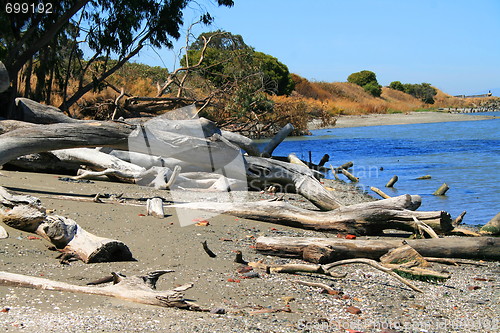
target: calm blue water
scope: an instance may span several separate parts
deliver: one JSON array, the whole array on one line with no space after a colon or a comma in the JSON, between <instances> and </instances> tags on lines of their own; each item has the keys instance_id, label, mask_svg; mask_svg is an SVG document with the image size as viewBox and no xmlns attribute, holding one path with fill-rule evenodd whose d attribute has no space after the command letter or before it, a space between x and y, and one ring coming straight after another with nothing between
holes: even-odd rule
<instances>
[{"instance_id":1,"label":"calm blue water","mask_svg":"<svg viewBox=\"0 0 500 333\"><path fill-rule=\"evenodd\" d=\"M315 130L312 136L290 138L283 142L275 151L275 155L285 156L292 152L303 159L308 160L308 152L312 151L312 161L317 163L325 153L330 154L330 163L335 167L349 161L355 162L351 172L360 178L359 187L378 198L368 187L375 186L392 196L409 193L421 195L423 203L420 210L445 210L452 214L453 219L464 210L468 211L463 222L469 224L485 224L500 211L500 172L500 136L499 132L500 118L492 120L364 127ZM446 196L438 197L431 194L445 181L450 188ZM397 175L399 179L393 190L384 185L393 175ZM429 180L417 180L415 178L429 174L433 178ZM499 116L500 112L489 114ZM339 175L340 179L345 179L343 175Z\"/></svg>"}]
</instances>

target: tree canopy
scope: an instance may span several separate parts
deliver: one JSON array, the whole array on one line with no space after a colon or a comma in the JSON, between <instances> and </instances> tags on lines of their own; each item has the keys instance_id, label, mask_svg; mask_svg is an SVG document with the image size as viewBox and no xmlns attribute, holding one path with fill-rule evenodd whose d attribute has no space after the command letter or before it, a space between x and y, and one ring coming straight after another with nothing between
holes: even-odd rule
<instances>
[{"instance_id":1,"label":"tree canopy","mask_svg":"<svg viewBox=\"0 0 500 333\"><path fill-rule=\"evenodd\" d=\"M421 100L425 103L430 104L434 104L434 97L437 93L436 89L432 87L430 83L412 84L403 84L399 81L394 81L390 83L389 88L404 92L413 96Z\"/></svg>"},{"instance_id":2,"label":"tree canopy","mask_svg":"<svg viewBox=\"0 0 500 333\"><path fill-rule=\"evenodd\" d=\"M366 91L375 97L380 97L382 91L381 87L378 83L375 72L365 70L351 74L347 77L348 82L356 84L364 88L365 92Z\"/></svg>"},{"instance_id":3,"label":"tree canopy","mask_svg":"<svg viewBox=\"0 0 500 333\"><path fill-rule=\"evenodd\" d=\"M82 84L78 92L68 99L63 107L67 108L86 92L109 76L140 51L146 43L154 47L172 47L172 40L180 37L180 28L183 23L183 10L191 3L198 3L193 0L62 0L52 6L52 12L21 13L2 11L0 15L0 58L5 65L12 80L16 79L20 70L31 60L38 57L57 39L70 24L76 26L78 39L84 40L95 54L88 62L92 62L101 56L108 60L114 54L119 61L112 67L108 67L106 61L101 72L96 74L93 82ZM201 13L201 21L208 24L213 20L209 13ZM234 0L215 0L219 5L232 6ZM74 49L79 49L76 37L69 44ZM17 1L1 0L3 10L7 4L12 4ZM39 5L39 0L25 0L28 5Z\"/></svg>"},{"instance_id":4,"label":"tree canopy","mask_svg":"<svg viewBox=\"0 0 500 333\"><path fill-rule=\"evenodd\" d=\"M215 84L220 87L230 81L234 81L244 77L248 78L252 76L262 85L265 92L278 95L288 95L293 91L294 85L292 78L287 66L281 62L276 58L261 52L256 51L245 43L242 36L233 34L229 32L218 30L218 31L203 33L190 45L188 53L188 60L190 64L197 63L206 40L211 37L210 42L206 48L203 68L200 71L205 78L209 79ZM187 64L184 58L181 63L184 67Z\"/></svg>"}]
</instances>

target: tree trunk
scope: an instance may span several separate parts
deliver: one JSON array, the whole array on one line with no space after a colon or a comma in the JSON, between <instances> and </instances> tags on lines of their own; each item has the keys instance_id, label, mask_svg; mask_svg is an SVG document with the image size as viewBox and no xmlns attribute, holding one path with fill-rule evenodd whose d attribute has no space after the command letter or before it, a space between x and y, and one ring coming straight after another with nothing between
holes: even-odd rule
<instances>
[{"instance_id":1,"label":"tree trunk","mask_svg":"<svg viewBox=\"0 0 500 333\"><path fill-rule=\"evenodd\" d=\"M95 122L89 122L62 124L55 124L19 129L0 135L0 166L19 156L34 153L60 149L83 147L107 146L120 149L128 149L153 155L157 155L180 159L195 165L210 166L215 170L225 166L235 159L240 152L238 148L221 140L221 136L216 133L209 138L184 135L164 130L159 127L151 126L152 130L143 126L139 126L116 122ZM199 124L194 124L196 131L201 131ZM184 121L170 121L178 124Z\"/></svg>"},{"instance_id":2,"label":"tree trunk","mask_svg":"<svg viewBox=\"0 0 500 333\"><path fill-rule=\"evenodd\" d=\"M17 157L33 153L44 152L52 150L81 147L109 146L127 148L128 138L136 126L121 123L111 122L89 122L87 123L63 124L55 124L39 126L11 131L0 136L0 150L2 153L0 157L0 166Z\"/></svg>"},{"instance_id":3,"label":"tree trunk","mask_svg":"<svg viewBox=\"0 0 500 333\"><path fill-rule=\"evenodd\" d=\"M0 93L2 93L6 91L10 85L10 81L9 74L4 64L0 60Z\"/></svg>"},{"instance_id":4,"label":"tree trunk","mask_svg":"<svg viewBox=\"0 0 500 333\"><path fill-rule=\"evenodd\" d=\"M211 203L197 202L182 204L176 204L170 207L195 209L227 214L236 216L295 227L327 231L335 233L346 233L358 235L379 235L386 229L396 229L410 231L415 231L414 216L430 225L438 232L446 232L452 229L450 215L442 211L419 212L406 209L415 207L415 203L420 198L404 195L399 197L342 207L326 212L311 211L293 206L285 202L277 201L234 203Z\"/></svg>"},{"instance_id":5,"label":"tree trunk","mask_svg":"<svg viewBox=\"0 0 500 333\"><path fill-rule=\"evenodd\" d=\"M31 196L23 195L13 195L0 186L0 217L5 224L11 227L28 232L33 232L48 240L61 252L73 255L87 263L118 261L126 261L133 260L132 255L128 247L123 243L119 241L111 239L99 237L88 232L82 228L73 220L57 215L47 215L44 208L41 204L39 199Z\"/></svg>"},{"instance_id":6,"label":"tree trunk","mask_svg":"<svg viewBox=\"0 0 500 333\"><path fill-rule=\"evenodd\" d=\"M67 123L72 123L89 122L71 118L67 116L59 109L55 107L38 103L32 100L25 98L16 98L16 103L17 109L16 116L15 120L19 120L31 123L40 124Z\"/></svg>"},{"instance_id":7,"label":"tree trunk","mask_svg":"<svg viewBox=\"0 0 500 333\"><path fill-rule=\"evenodd\" d=\"M155 290L158 277L164 274L173 271L169 270L162 271L154 271L145 276L137 276L125 277L118 273L112 273L114 284L105 287L85 286L80 286L38 277L32 277L24 275L5 272L0 272L0 285L21 287L45 290L53 290L104 296L114 297L128 301L145 304L166 307L174 307L191 310L204 311L196 304L184 299L182 291L192 287L192 284L182 286L166 291L159 291Z\"/></svg>"},{"instance_id":8,"label":"tree trunk","mask_svg":"<svg viewBox=\"0 0 500 333\"><path fill-rule=\"evenodd\" d=\"M333 196L315 177L319 177L320 174L306 167L302 166L266 158L246 157L247 167L247 175L250 189L262 189L268 186L277 184L281 186L282 192L299 193L309 200L317 207L325 211L339 208L341 205Z\"/></svg>"},{"instance_id":9,"label":"tree trunk","mask_svg":"<svg viewBox=\"0 0 500 333\"><path fill-rule=\"evenodd\" d=\"M272 156L273 151L294 129L293 125L289 123L280 130L269 142L264 148L262 151L262 156L264 157L268 157Z\"/></svg>"},{"instance_id":10,"label":"tree trunk","mask_svg":"<svg viewBox=\"0 0 500 333\"><path fill-rule=\"evenodd\" d=\"M336 238L281 237L258 237L256 243L256 249L263 254L287 257L300 258L315 263L326 263L344 259L359 258L367 258L377 260L389 251L402 245L402 239L390 239L364 240L360 239L352 240ZM424 257L452 258L473 259L500 260L500 253L498 249L500 245L500 239L486 237L464 238L448 237L450 238L430 239L406 240L404 241Z\"/></svg>"}]
</instances>

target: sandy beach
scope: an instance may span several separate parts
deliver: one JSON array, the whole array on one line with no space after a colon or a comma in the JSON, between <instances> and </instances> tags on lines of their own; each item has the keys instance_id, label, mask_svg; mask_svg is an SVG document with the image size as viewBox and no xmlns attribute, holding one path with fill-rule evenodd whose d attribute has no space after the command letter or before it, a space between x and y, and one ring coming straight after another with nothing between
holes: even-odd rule
<instances>
[{"instance_id":1,"label":"sandy beach","mask_svg":"<svg viewBox=\"0 0 500 333\"><path fill-rule=\"evenodd\" d=\"M459 121L475 121L491 119L496 119L499 117L493 116L475 115L458 113L436 112L408 112L410 113L380 114L373 114L354 116L349 116L343 115L338 118L334 127L338 128L353 127L377 126L384 125L398 125L424 123L450 122ZM309 130L321 128L319 120L309 123Z\"/></svg>"},{"instance_id":2,"label":"sandy beach","mask_svg":"<svg viewBox=\"0 0 500 333\"><path fill-rule=\"evenodd\" d=\"M48 249L48 242L40 239L28 239L29 234L3 225L9 234L9 238L0 240L0 259L2 270L82 285L117 271L129 276L161 269L174 269L159 280L158 289L165 290L187 282L194 282L194 287L186 292L186 297L207 308L223 308L227 314L214 314L142 305L105 297L53 291L43 291L4 286L0 287L0 325L6 332L47 332L51 331L84 332L345 332L346 328L366 332L382 332L389 324L397 329L385 332L429 332L494 332L493 325L498 325L498 276L500 269L499 262L488 262L480 267L467 265L459 266L433 265L433 270L450 272L451 278L443 283L414 282L424 293L415 292L388 276L370 267L352 265L339 267L336 272L347 273L347 278L335 279L304 274L267 274L261 271L258 278L244 279L236 271L240 265L234 262L234 250L240 250L248 261L264 260L268 263L301 262L297 260L263 256L254 250L255 238L259 236L296 236L337 237L332 235L221 215L210 218L208 226L179 226L177 210L167 207L164 220L145 215L145 198L159 196L169 200L168 191L159 191L134 185L95 181L91 183L72 183L59 180L57 175L37 174L1 170L0 184L18 192L39 197L46 208L73 219L85 229L97 235L120 240L129 246L136 261L92 264L75 261L68 265L60 264L56 253ZM365 197L348 184L332 182L336 195L346 204L363 201ZM297 285L293 279L325 283L342 292L338 295L321 294L318 288ZM122 194L129 204L91 202L96 193L107 194ZM285 198L292 203L313 208L299 196L287 194ZM217 258L209 258L200 245L206 240ZM253 193L250 200L268 199L270 194ZM353 314L346 311L350 305L360 309L361 313ZM61 199L62 195L88 199L84 201ZM466 330L458 325L468 325ZM201 213L198 218L207 218Z\"/></svg>"}]
</instances>

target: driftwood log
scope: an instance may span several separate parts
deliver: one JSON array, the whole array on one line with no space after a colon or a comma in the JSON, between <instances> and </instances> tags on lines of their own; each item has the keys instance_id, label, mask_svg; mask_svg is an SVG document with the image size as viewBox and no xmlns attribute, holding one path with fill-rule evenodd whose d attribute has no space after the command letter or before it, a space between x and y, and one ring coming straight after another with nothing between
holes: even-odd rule
<instances>
[{"instance_id":1,"label":"driftwood log","mask_svg":"<svg viewBox=\"0 0 500 333\"><path fill-rule=\"evenodd\" d=\"M263 189L271 185L278 185L283 193L296 193L300 194L312 202L316 207L326 211L339 208L341 205L333 196L329 191L325 189L319 181L320 174L304 166L294 164L266 158L247 157L245 160L247 164L247 176L250 189Z\"/></svg>"},{"instance_id":2,"label":"driftwood log","mask_svg":"<svg viewBox=\"0 0 500 333\"><path fill-rule=\"evenodd\" d=\"M379 235L386 229L396 229L410 231L414 231L416 227L413 217L417 218L433 228L436 232L445 233L452 229L451 218L448 213L441 211L420 212L411 210L417 208L420 204L420 196L403 195L389 199L358 204L349 206L345 206L326 212L313 211L296 207L286 202L280 201L267 201L236 203L212 203L197 202L173 205L170 207L195 209L227 214L236 216L295 227L333 232L348 233L358 235Z\"/></svg>"},{"instance_id":3,"label":"driftwood log","mask_svg":"<svg viewBox=\"0 0 500 333\"><path fill-rule=\"evenodd\" d=\"M377 260L389 251L402 245L401 239L365 240L360 239L352 240L333 238L279 237L259 237L256 241L256 250L264 254L286 257L299 258L315 263L326 263L339 260L355 258L367 258ZM473 259L500 260L500 239L491 237L462 238L450 237L449 238L431 239L405 240L405 242L425 257Z\"/></svg>"},{"instance_id":4,"label":"driftwood log","mask_svg":"<svg viewBox=\"0 0 500 333\"><path fill-rule=\"evenodd\" d=\"M5 272L0 272L0 285L21 287L45 290L53 290L113 297L128 301L164 307L175 307L189 310L204 311L200 306L192 302L185 300L182 292L191 287L192 284L182 286L166 291L155 291L157 279L162 275L173 271L169 270L153 271L145 276L138 276L126 277L117 273L113 273L113 285L103 287L87 286L80 286L47 279Z\"/></svg>"},{"instance_id":5,"label":"driftwood log","mask_svg":"<svg viewBox=\"0 0 500 333\"><path fill-rule=\"evenodd\" d=\"M155 119L139 125L120 122L106 121L81 121L74 123L62 123L43 125L14 124L11 120L8 125L0 125L2 135L0 135L0 166L19 156L52 150L85 147L97 147L102 146L135 151L149 154L181 159L195 165L204 165L209 164L216 169L224 166L233 160L240 152L238 148L222 137L221 133L212 122L202 118L198 120L171 120L163 118Z\"/></svg>"},{"instance_id":6,"label":"driftwood log","mask_svg":"<svg viewBox=\"0 0 500 333\"><path fill-rule=\"evenodd\" d=\"M52 243L60 252L72 255L87 263L118 261L126 261L133 260L132 254L127 246L120 241L101 237L92 234L83 229L73 220L57 215L48 215L45 209L41 204L38 198L26 195L14 195L10 193L4 188L0 186L0 219L7 225L13 228L28 232L35 233Z\"/></svg>"}]
</instances>

